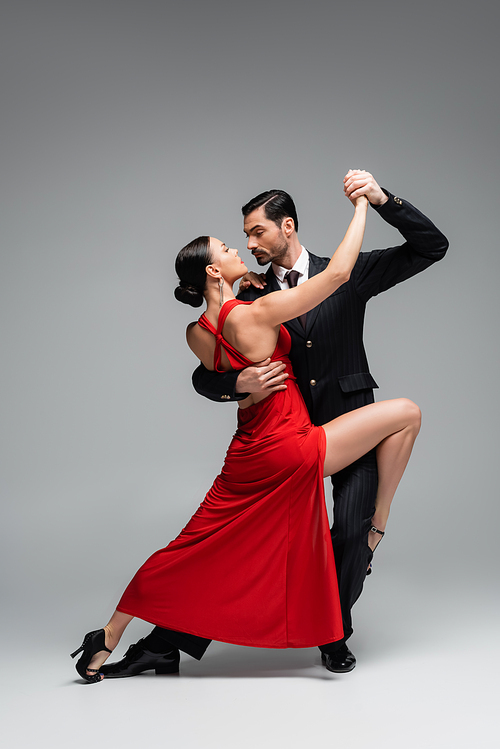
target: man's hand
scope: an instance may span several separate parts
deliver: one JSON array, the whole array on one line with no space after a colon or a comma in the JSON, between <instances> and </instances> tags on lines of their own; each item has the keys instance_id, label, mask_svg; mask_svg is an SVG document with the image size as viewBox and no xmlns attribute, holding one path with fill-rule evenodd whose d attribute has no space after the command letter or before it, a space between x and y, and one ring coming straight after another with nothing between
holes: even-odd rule
<instances>
[{"instance_id":1,"label":"man's hand","mask_svg":"<svg viewBox=\"0 0 500 749\"><path fill-rule=\"evenodd\" d=\"M359 197L364 195L371 204L380 206L384 204L388 199L387 195L382 190L372 175L366 171L362 170L349 170L344 179L344 194L353 202Z\"/></svg>"},{"instance_id":2,"label":"man's hand","mask_svg":"<svg viewBox=\"0 0 500 749\"><path fill-rule=\"evenodd\" d=\"M250 271L242 277L240 281L238 293L240 293L245 290L251 285L259 289L263 289L267 284L266 278L265 274L258 274L252 271ZM244 392L250 392L248 391L241 391Z\"/></svg>"},{"instance_id":3,"label":"man's hand","mask_svg":"<svg viewBox=\"0 0 500 749\"><path fill-rule=\"evenodd\" d=\"M279 361L273 361L272 363L270 358L267 359L253 366L250 366L242 370L237 379L236 384L236 393L263 393L267 394L273 392L286 389L285 381L289 375L284 372L286 365Z\"/></svg>"}]
</instances>

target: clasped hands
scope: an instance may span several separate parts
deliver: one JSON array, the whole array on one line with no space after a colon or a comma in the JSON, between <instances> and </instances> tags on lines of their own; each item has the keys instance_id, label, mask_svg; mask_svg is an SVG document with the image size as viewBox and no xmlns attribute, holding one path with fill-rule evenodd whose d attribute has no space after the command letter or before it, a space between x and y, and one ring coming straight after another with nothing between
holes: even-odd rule
<instances>
[{"instance_id":1,"label":"clasped hands","mask_svg":"<svg viewBox=\"0 0 500 749\"><path fill-rule=\"evenodd\" d=\"M359 197L364 195L372 205L377 206L383 205L389 199L376 181L372 174L364 170L349 170L343 180L344 186L344 193L353 203Z\"/></svg>"}]
</instances>

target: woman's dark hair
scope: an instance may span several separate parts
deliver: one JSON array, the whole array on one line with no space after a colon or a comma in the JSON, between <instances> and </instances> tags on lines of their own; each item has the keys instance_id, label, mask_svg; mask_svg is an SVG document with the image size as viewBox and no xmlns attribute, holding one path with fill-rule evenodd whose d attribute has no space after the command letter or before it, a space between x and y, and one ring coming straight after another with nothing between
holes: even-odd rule
<instances>
[{"instance_id":1,"label":"woman's dark hair","mask_svg":"<svg viewBox=\"0 0 500 749\"><path fill-rule=\"evenodd\" d=\"M298 232L298 218L294 202L290 195L284 191L275 189L266 191L255 197L242 207L243 216L245 217L258 208L264 205L264 212L267 219L273 221L280 229L282 224L283 219L290 217L294 220L295 227L295 231Z\"/></svg>"},{"instance_id":2,"label":"woman's dark hair","mask_svg":"<svg viewBox=\"0 0 500 749\"><path fill-rule=\"evenodd\" d=\"M181 249L177 256L175 263L175 269L179 279L179 284L174 291L174 295L177 300L195 307L202 306L204 299L203 294L206 282L206 266L212 262L212 256L210 250L210 236L200 236Z\"/></svg>"}]
</instances>

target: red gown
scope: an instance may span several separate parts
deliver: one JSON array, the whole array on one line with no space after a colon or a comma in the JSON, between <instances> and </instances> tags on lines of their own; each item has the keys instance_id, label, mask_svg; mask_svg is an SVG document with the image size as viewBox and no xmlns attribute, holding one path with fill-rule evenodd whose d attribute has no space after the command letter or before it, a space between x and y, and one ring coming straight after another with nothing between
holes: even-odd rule
<instances>
[{"instance_id":1,"label":"red gown","mask_svg":"<svg viewBox=\"0 0 500 749\"><path fill-rule=\"evenodd\" d=\"M317 646L342 639L343 632L334 561L324 497L323 470L326 439L323 428L313 426L293 374L288 356L291 342L289 332L282 326L272 359L284 362L289 376L286 390L276 392L258 403L238 411L238 427L229 447L222 470L198 509L181 533L166 547L154 553L138 571L124 592L116 609L162 627L220 641L247 646L278 648ZM203 314L198 323L216 336L215 369L220 369L220 345L224 347L234 370L253 364L222 338L223 325L228 314L239 301L229 300L220 311L217 331Z\"/></svg>"}]
</instances>

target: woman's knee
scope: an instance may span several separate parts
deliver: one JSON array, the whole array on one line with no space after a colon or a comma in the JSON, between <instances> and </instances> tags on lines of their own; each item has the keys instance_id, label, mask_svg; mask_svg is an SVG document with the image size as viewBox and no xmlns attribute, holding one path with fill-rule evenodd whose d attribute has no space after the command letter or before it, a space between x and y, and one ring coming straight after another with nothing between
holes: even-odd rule
<instances>
[{"instance_id":1,"label":"woman's knee","mask_svg":"<svg viewBox=\"0 0 500 749\"><path fill-rule=\"evenodd\" d=\"M408 426L414 428L416 435L419 432L421 424L421 411L417 404L410 400L405 398L401 398L403 399L399 399L404 415L406 421Z\"/></svg>"}]
</instances>

